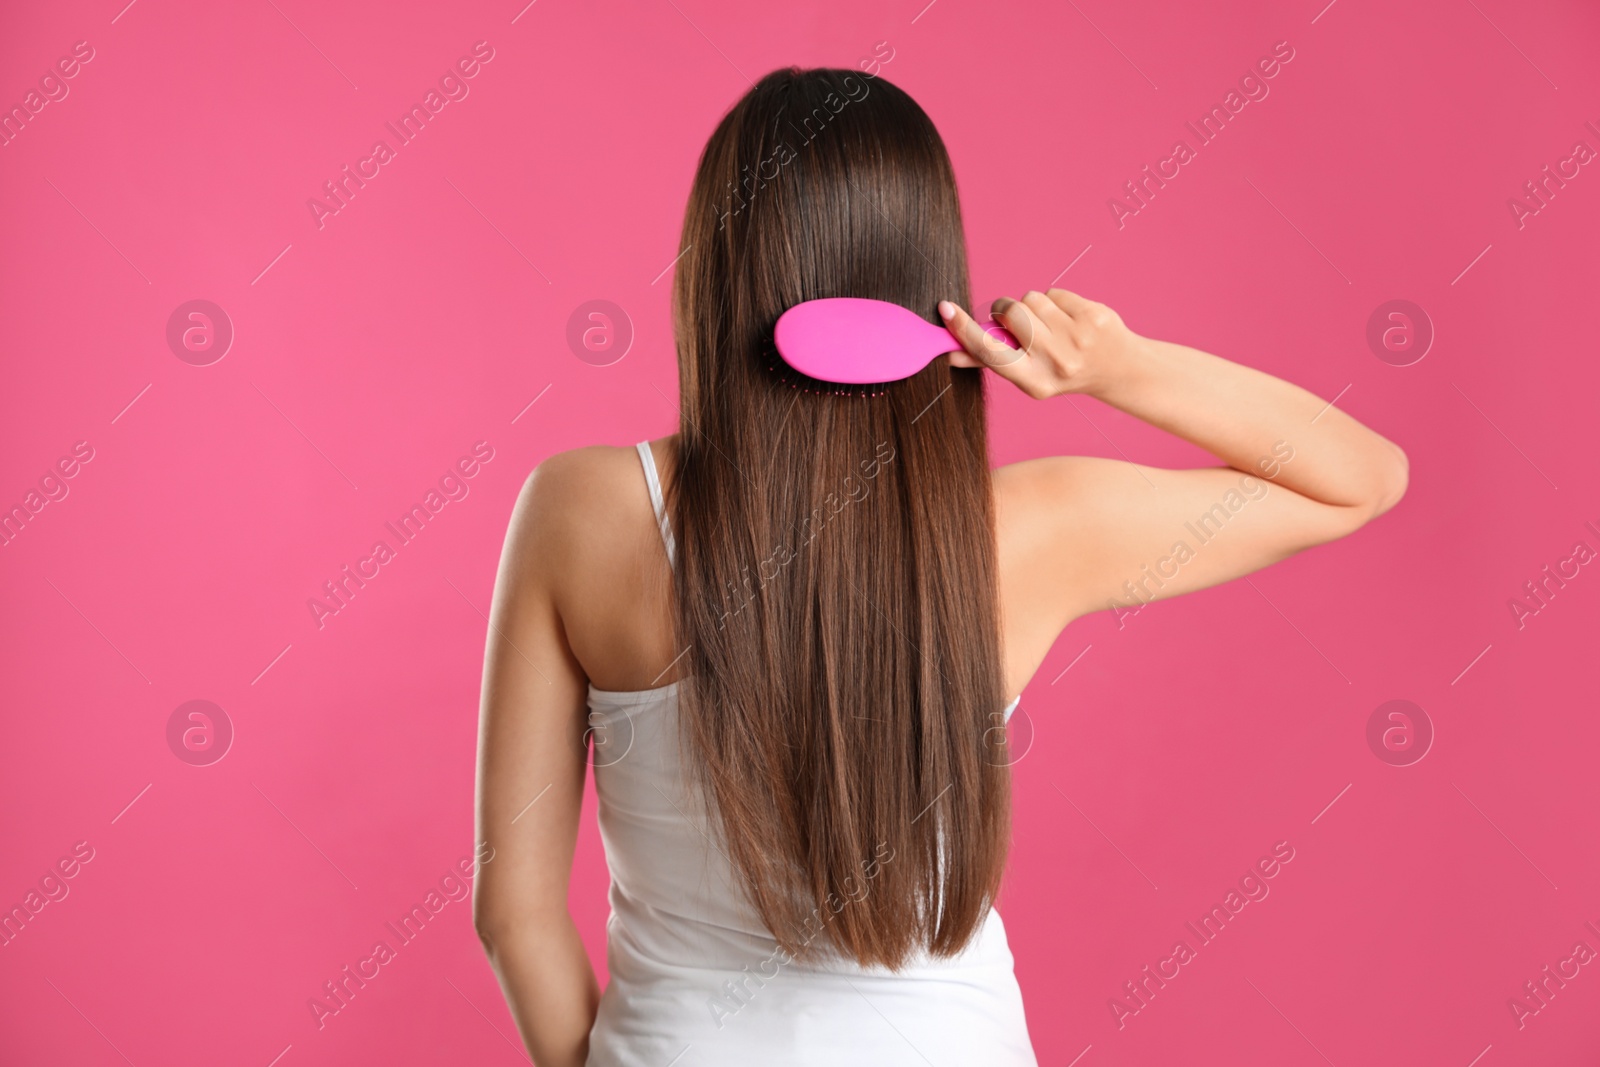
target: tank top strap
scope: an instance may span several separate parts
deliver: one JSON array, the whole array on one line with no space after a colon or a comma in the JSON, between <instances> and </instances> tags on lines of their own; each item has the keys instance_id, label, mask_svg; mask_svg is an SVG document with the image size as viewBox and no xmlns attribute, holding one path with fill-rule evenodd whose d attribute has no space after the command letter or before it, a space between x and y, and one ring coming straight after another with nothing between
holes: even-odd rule
<instances>
[{"instance_id":1,"label":"tank top strap","mask_svg":"<svg viewBox=\"0 0 1600 1067\"><path fill-rule=\"evenodd\" d=\"M636 444L636 448L640 456L646 479L652 504L663 540L669 564L675 565L675 541L667 513L662 486L649 441L645 440Z\"/></svg>"}]
</instances>

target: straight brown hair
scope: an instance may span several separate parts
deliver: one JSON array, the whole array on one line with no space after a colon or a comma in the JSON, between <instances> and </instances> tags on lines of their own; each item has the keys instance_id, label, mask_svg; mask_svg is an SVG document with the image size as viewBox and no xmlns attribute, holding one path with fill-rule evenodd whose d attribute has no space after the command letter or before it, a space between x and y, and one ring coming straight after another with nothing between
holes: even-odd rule
<instances>
[{"instance_id":1,"label":"straight brown hair","mask_svg":"<svg viewBox=\"0 0 1600 1067\"><path fill-rule=\"evenodd\" d=\"M779 314L805 299L845 296L890 300L936 323L940 298L970 306L965 242L953 169L933 122L909 96L884 79L846 70L788 68L765 75L720 121L700 158L686 210L672 298L682 407L678 461L669 497L679 548L674 579L675 627L684 662L680 706L686 767L703 789L723 849L749 901L786 954L805 960L826 944L861 964L900 969L919 948L937 957L958 954L979 930L999 889L1009 842L1009 775L1001 713L1005 699L998 618L993 507L981 369L953 368L942 356L908 379L866 387L843 387L803 378L776 358L771 336Z\"/></svg>"}]
</instances>

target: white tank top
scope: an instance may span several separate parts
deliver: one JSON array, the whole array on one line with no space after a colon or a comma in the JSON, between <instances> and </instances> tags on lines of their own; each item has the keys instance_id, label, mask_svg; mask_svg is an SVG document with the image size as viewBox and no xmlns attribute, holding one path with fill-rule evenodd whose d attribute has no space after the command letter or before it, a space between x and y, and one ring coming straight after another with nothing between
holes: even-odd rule
<instances>
[{"instance_id":1,"label":"white tank top","mask_svg":"<svg viewBox=\"0 0 1600 1067\"><path fill-rule=\"evenodd\" d=\"M818 961L788 962L737 886L700 793L690 786L680 764L676 683L640 692L588 689L599 824L610 873L607 958L610 975L590 1037L588 1067L745 1067L749 1064L869 1064L875 1067L982 1064L1003 1067L1035 1065L1005 929L994 909L961 955L943 960L922 954L900 972L863 967L831 950ZM675 563L675 543L650 445L641 441L637 446L669 560Z\"/></svg>"}]
</instances>

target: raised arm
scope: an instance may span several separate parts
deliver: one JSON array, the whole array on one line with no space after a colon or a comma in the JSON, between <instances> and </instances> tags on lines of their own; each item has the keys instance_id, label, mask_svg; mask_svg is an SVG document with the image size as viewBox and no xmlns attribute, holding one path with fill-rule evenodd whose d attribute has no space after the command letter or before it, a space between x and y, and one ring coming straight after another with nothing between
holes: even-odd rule
<instances>
[{"instance_id":1,"label":"raised arm","mask_svg":"<svg viewBox=\"0 0 1600 1067\"><path fill-rule=\"evenodd\" d=\"M491 610L481 699L476 816L478 840L493 848L492 859L482 865L474 889L474 922L524 1040L538 1067L581 1067L587 1055L588 1035L598 1004L597 982L566 902L583 793L586 679L570 652L556 607L555 579L564 571L564 524L571 487L557 456L532 473L516 503L500 561Z\"/></svg>"},{"instance_id":2,"label":"raised arm","mask_svg":"<svg viewBox=\"0 0 1600 1067\"><path fill-rule=\"evenodd\" d=\"M1234 579L1317 544L1345 536L1393 506L1406 491L1408 466L1402 449L1312 393L1278 378L1189 347L1137 336L1110 308L1055 288L1046 294L1031 291L1019 301L997 301L996 316L1025 346L1020 352L997 345L959 307L940 306L966 350L949 356L956 366L988 366L1037 399L1075 392L1090 395L1206 449L1227 466L1170 470L1090 457L1052 457L1004 467L1004 479L1033 504L1023 514L1039 577L1027 593L1039 609L1057 616L1060 626L1087 612L1140 605Z\"/></svg>"}]
</instances>

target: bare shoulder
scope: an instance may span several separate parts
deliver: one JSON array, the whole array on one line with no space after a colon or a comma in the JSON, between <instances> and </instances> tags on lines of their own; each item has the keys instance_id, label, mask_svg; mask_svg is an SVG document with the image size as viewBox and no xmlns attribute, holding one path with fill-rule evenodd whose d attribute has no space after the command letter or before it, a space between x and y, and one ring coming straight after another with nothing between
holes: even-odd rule
<instances>
[{"instance_id":1,"label":"bare shoulder","mask_svg":"<svg viewBox=\"0 0 1600 1067\"><path fill-rule=\"evenodd\" d=\"M630 446L592 445L556 453L541 461L526 478L512 515L506 551L519 557L518 569L531 578L536 572L544 584L555 588L562 577L579 577L637 547L642 516L649 517L649 503L637 450Z\"/></svg>"},{"instance_id":2,"label":"bare shoulder","mask_svg":"<svg viewBox=\"0 0 1600 1067\"><path fill-rule=\"evenodd\" d=\"M654 515L639 454L633 446L588 446L550 455L529 474L516 504L501 561L506 597L532 613L554 613L572 655L593 683L608 690L647 687L672 658L669 615L670 569ZM654 460L663 476L671 473L675 437L652 441Z\"/></svg>"},{"instance_id":3,"label":"bare shoulder","mask_svg":"<svg viewBox=\"0 0 1600 1067\"><path fill-rule=\"evenodd\" d=\"M563 516L576 520L602 518L619 506L619 489L638 480L639 458L634 447L591 445L552 454L539 463L527 477L518 506L548 512L550 517Z\"/></svg>"}]
</instances>

